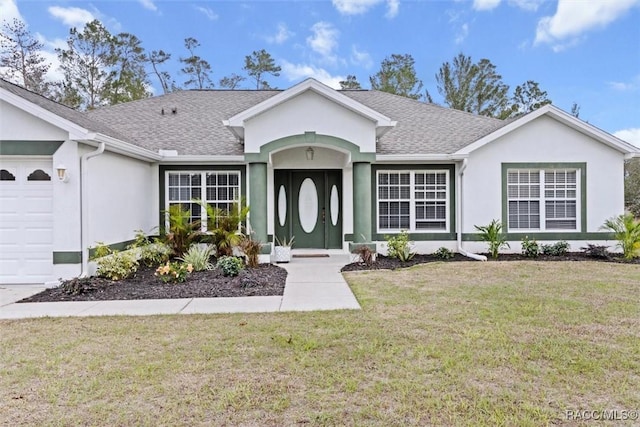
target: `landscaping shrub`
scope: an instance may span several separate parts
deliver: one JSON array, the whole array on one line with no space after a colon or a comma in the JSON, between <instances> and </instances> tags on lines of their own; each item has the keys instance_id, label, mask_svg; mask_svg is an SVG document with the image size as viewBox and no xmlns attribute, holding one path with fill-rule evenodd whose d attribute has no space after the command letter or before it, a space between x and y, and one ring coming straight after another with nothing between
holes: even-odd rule
<instances>
[{"instance_id":1,"label":"landscaping shrub","mask_svg":"<svg viewBox=\"0 0 640 427\"><path fill-rule=\"evenodd\" d=\"M412 252L410 246L409 237L407 231L403 231L395 236L385 236L387 243L387 255L391 258L397 258L402 262L406 262L411 260L415 256L415 252Z\"/></svg>"},{"instance_id":2,"label":"landscaping shrub","mask_svg":"<svg viewBox=\"0 0 640 427\"><path fill-rule=\"evenodd\" d=\"M114 252L109 255L96 259L98 267L96 275L115 281L124 279L130 277L137 271L138 265L138 261L134 253L130 251L126 251L122 252Z\"/></svg>"},{"instance_id":3,"label":"landscaping shrub","mask_svg":"<svg viewBox=\"0 0 640 427\"><path fill-rule=\"evenodd\" d=\"M452 258L454 257L454 253L445 247L440 247L432 254L437 258L443 260L447 260Z\"/></svg>"},{"instance_id":4,"label":"landscaping shrub","mask_svg":"<svg viewBox=\"0 0 640 427\"><path fill-rule=\"evenodd\" d=\"M158 242L150 243L139 247L139 261L146 266L151 267L157 266L162 264L169 260L172 253L171 247L159 241Z\"/></svg>"},{"instance_id":5,"label":"landscaping shrub","mask_svg":"<svg viewBox=\"0 0 640 427\"><path fill-rule=\"evenodd\" d=\"M618 246L622 249L624 258L629 259L635 258L640 250L640 220L636 220L631 213L625 213L625 214L606 220L602 228L612 231L614 233L614 237L618 242Z\"/></svg>"},{"instance_id":6,"label":"landscaping shrub","mask_svg":"<svg viewBox=\"0 0 640 427\"><path fill-rule=\"evenodd\" d=\"M210 245L192 245L184 255L178 259L182 261L186 264L192 266L193 270L197 271L212 270L214 267L210 260L211 256L214 254L214 248Z\"/></svg>"},{"instance_id":7,"label":"landscaping shrub","mask_svg":"<svg viewBox=\"0 0 640 427\"><path fill-rule=\"evenodd\" d=\"M224 276L230 276L232 277L237 276L244 267L243 261L237 257L229 256L223 256L217 260L216 268L220 268Z\"/></svg>"},{"instance_id":8,"label":"landscaping shrub","mask_svg":"<svg viewBox=\"0 0 640 427\"><path fill-rule=\"evenodd\" d=\"M202 234L200 231L200 221L191 222L191 215L189 209L183 209L181 204L170 205L168 212L169 220L169 231L164 235L165 242L172 250L173 256L178 257L183 255L197 238Z\"/></svg>"},{"instance_id":9,"label":"landscaping shrub","mask_svg":"<svg viewBox=\"0 0 640 427\"><path fill-rule=\"evenodd\" d=\"M499 220L493 219L489 225L485 226L474 226L480 233L481 240L487 242L489 246L488 250L491 257L494 259L498 259L499 250L504 247L510 247L506 241L506 237L502 232L502 225Z\"/></svg>"},{"instance_id":10,"label":"landscaping shrub","mask_svg":"<svg viewBox=\"0 0 640 427\"><path fill-rule=\"evenodd\" d=\"M540 254L540 247L538 243L535 239L530 239L526 235L522 240L521 244L522 248L522 254L527 257L532 258L537 258Z\"/></svg>"},{"instance_id":11,"label":"landscaping shrub","mask_svg":"<svg viewBox=\"0 0 640 427\"><path fill-rule=\"evenodd\" d=\"M178 262L171 262L167 261L165 265L158 267L155 274L158 277L165 283L181 283L185 282L188 275L190 273L193 271L193 266L190 264Z\"/></svg>"},{"instance_id":12,"label":"landscaping shrub","mask_svg":"<svg viewBox=\"0 0 640 427\"><path fill-rule=\"evenodd\" d=\"M550 245L548 244L544 244L541 246L542 254L549 256L563 256L567 254L570 248L569 242L564 241L559 241L554 244Z\"/></svg>"},{"instance_id":13,"label":"landscaping shrub","mask_svg":"<svg viewBox=\"0 0 640 427\"><path fill-rule=\"evenodd\" d=\"M585 254L586 256L601 259L609 259L610 255L608 251L608 246L604 245L587 244L587 247L582 247L581 249Z\"/></svg>"},{"instance_id":14,"label":"landscaping shrub","mask_svg":"<svg viewBox=\"0 0 640 427\"><path fill-rule=\"evenodd\" d=\"M259 240L255 239L251 236L245 236L241 241L239 246L246 257L247 265L252 268L258 267L259 262L259 256L263 245Z\"/></svg>"},{"instance_id":15,"label":"landscaping shrub","mask_svg":"<svg viewBox=\"0 0 640 427\"><path fill-rule=\"evenodd\" d=\"M374 256L375 254L368 245L361 245L357 246L353 252L359 256L361 262L362 262L368 266L372 266L374 262Z\"/></svg>"},{"instance_id":16,"label":"landscaping shrub","mask_svg":"<svg viewBox=\"0 0 640 427\"><path fill-rule=\"evenodd\" d=\"M201 201L197 202L207 211L207 228L211 242L215 245L217 257L226 256L231 256L233 253L233 248L239 245L244 237L241 228L242 223L246 220L250 208L243 203L233 203L229 211L214 207Z\"/></svg>"},{"instance_id":17,"label":"landscaping shrub","mask_svg":"<svg viewBox=\"0 0 640 427\"><path fill-rule=\"evenodd\" d=\"M110 247L103 242L96 242L96 245L94 249L93 247L93 254L90 259L93 260L106 256L112 253L112 251Z\"/></svg>"}]
</instances>

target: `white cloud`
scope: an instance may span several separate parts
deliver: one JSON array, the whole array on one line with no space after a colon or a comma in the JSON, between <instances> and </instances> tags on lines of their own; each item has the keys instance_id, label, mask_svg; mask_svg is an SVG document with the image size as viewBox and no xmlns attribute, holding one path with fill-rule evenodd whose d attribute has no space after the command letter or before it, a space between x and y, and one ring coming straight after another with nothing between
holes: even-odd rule
<instances>
[{"instance_id":1,"label":"white cloud","mask_svg":"<svg viewBox=\"0 0 640 427\"><path fill-rule=\"evenodd\" d=\"M499 6L501 0L474 0L473 2L473 6L472 6L474 10L483 11L485 11L492 10Z\"/></svg>"},{"instance_id":2,"label":"white cloud","mask_svg":"<svg viewBox=\"0 0 640 427\"><path fill-rule=\"evenodd\" d=\"M640 128L628 128L630 129L625 129L614 132L613 135L617 137L638 147L640 147Z\"/></svg>"},{"instance_id":3,"label":"white cloud","mask_svg":"<svg viewBox=\"0 0 640 427\"><path fill-rule=\"evenodd\" d=\"M333 76L327 71L325 69L316 67L312 65L302 64L293 64L283 59L281 62L283 76L292 82L311 77L335 89L339 89L340 87L339 81L345 80L345 76Z\"/></svg>"},{"instance_id":4,"label":"white cloud","mask_svg":"<svg viewBox=\"0 0 640 427\"><path fill-rule=\"evenodd\" d=\"M60 62L55 49L67 49L68 47L66 40L58 38L52 40L46 39L41 33L37 32L34 35L37 40L44 45L41 53L47 63L52 64L45 76L47 80L51 82L60 81L64 79L64 75L60 67Z\"/></svg>"},{"instance_id":5,"label":"white cloud","mask_svg":"<svg viewBox=\"0 0 640 427\"><path fill-rule=\"evenodd\" d=\"M620 82L612 81L607 83L612 89L625 92L634 91L640 88L640 74L639 74L627 82Z\"/></svg>"},{"instance_id":6,"label":"white cloud","mask_svg":"<svg viewBox=\"0 0 640 427\"><path fill-rule=\"evenodd\" d=\"M209 20L214 21L218 19L219 18L218 14L214 12L211 8L207 7L199 6L194 6L196 10L197 10L205 15Z\"/></svg>"},{"instance_id":7,"label":"white cloud","mask_svg":"<svg viewBox=\"0 0 640 427\"><path fill-rule=\"evenodd\" d=\"M139 1L143 7L147 9L152 11L156 11L158 10L156 5L154 4L153 0L139 0Z\"/></svg>"},{"instance_id":8,"label":"white cloud","mask_svg":"<svg viewBox=\"0 0 640 427\"><path fill-rule=\"evenodd\" d=\"M538 22L534 44L547 43L553 45L554 51L559 51L576 44L584 33L593 29L605 27L617 19L634 6L640 4L640 0L593 0L587 1L559 0L555 15L541 18Z\"/></svg>"},{"instance_id":9,"label":"white cloud","mask_svg":"<svg viewBox=\"0 0 640 427\"><path fill-rule=\"evenodd\" d=\"M465 40L469 33L469 28L468 23L464 23L461 27L459 32L457 34L455 40L455 44L460 44Z\"/></svg>"},{"instance_id":10,"label":"white cloud","mask_svg":"<svg viewBox=\"0 0 640 427\"><path fill-rule=\"evenodd\" d=\"M385 15L388 18L394 18L398 14L400 2L399 0L332 0L333 5L338 11L340 13L344 15L357 15L365 13L378 4L385 2L387 3L387 11Z\"/></svg>"},{"instance_id":11,"label":"white cloud","mask_svg":"<svg viewBox=\"0 0 640 427\"><path fill-rule=\"evenodd\" d=\"M87 23L94 20L95 18L94 14L87 10L75 7L68 7L66 8L58 6L53 6L48 8L48 12L55 18L60 20L66 25L73 27L83 26Z\"/></svg>"},{"instance_id":12,"label":"white cloud","mask_svg":"<svg viewBox=\"0 0 640 427\"><path fill-rule=\"evenodd\" d=\"M330 23L323 21L321 21L314 24L311 28L313 35L306 38L306 40L309 47L314 51L322 56L326 60L330 62L335 62L336 58L333 51L337 48L338 44L339 31Z\"/></svg>"},{"instance_id":13,"label":"white cloud","mask_svg":"<svg viewBox=\"0 0 640 427\"><path fill-rule=\"evenodd\" d=\"M267 42L273 44L282 44L292 36L295 34L288 30L287 26L283 23L279 23L277 27L277 32L273 35L264 37Z\"/></svg>"},{"instance_id":14,"label":"white cloud","mask_svg":"<svg viewBox=\"0 0 640 427\"><path fill-rule=\"evenodd\" d=\"M518 7L523 10L528 11L534 12L538 10L539 6L545 1L543 0L509 0L509 5Z\"/></svg>"},{"instance_id":15,"label":"white cloud","mask_svg":"<svg viewBox=\"0 0 640 427\"><path fill-rule=\"evenodd\" d=\"M361 66L367 69L371 68L373 65L373 61L370 54L365 51L359 51L355 45L353 45L350 59L352 64Z\"/></svg>"},{"instance_id":16,"label":"white cloud","mask_svg":"<svg viewBox=\"0 0 640 427\"><path fill-rule=\"evenodd\" d=\"M8 22L12 22L14 18L22 21L24 21L20 13L16 3L14 0L0 0L0 16L2 20L6 20Z\"/></svg>"}]
</instances>

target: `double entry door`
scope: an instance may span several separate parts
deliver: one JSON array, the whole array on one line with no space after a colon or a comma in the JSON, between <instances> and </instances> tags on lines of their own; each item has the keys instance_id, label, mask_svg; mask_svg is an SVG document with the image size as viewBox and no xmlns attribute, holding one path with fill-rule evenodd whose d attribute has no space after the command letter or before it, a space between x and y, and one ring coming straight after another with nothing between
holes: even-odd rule
<instances>
[{"instance_id":1,"label":"double entry door","mask_svg":"<svg viewBox=\"0 0 640 427\"><path fill-rule=\"evenodd\" d=\"M279 239L295 237L294 248L322 248L327 249L342 248L342 170L274 170L275 204L275 236Z\"/></svg>"}]
</instances>

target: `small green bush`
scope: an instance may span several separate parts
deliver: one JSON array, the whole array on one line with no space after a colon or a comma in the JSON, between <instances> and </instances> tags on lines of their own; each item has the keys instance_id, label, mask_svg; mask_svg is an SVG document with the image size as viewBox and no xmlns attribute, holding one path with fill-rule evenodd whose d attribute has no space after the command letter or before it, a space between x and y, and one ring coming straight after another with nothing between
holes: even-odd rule
<instances>
[{"instance_id":1,"label":"small green bush","mask_svg":"<svg viewBox=\"0 0 640 427\"><path fill-rule=\"evenodd\" d=\"M191 264L175 262L167 262L166 264L157 268L155 274L159 279L165 283L182 283L186 281L188 274L193 271L193 267Z\"/></svg>"},{"instance_id":2,"label":"small green bush","mask_svg":"<svg viewBox=\"0 0 640 427\"><path fill-rule=\"evenodd\" d=\"M608 251L608 246L604 245L587 244L587 246L580 249L585 253L586 256L599 259L609 259L610 255Z\"/></svg>"},{"instance_id":3,"label":"small green bush","mask_svg":"<svg viewBox=\"0 0 640 427\"><path fill-rule=\"evenodd\" d=\"M139 261L146 266L151 267L157 266L166 263L169 259L172 253L172 249L167 245L161 242L156 242L154 243L150 243L139 247Z\"/></svg>"},{"instance_id":4,"label":"small green bush","mask_svg":"<svg viewBox=\"0 0 640 427\"><path fill-rule=\"evenodd\" d=\"M224 276L229 276L233 277L237 276L244 267L244 264L242 260L236 257L230 256L223 256L217 260L216 268L220 268Z\"/></svg>"},{"instance_id":5,"label":"small green bush","mask_svg":"<svg viewBox=\"0 0 640 427\"><path fill-rule=\"evenodd\" d=\"M402 232L394 236L385 236L387 243L387 255L391 258L397 258L402 262L406 262L411 260L415 256L415 252L412 252L411 250L408 233L403 230Z\"/></svg>"},{"instance_id":6,"label":"small green bush","mask_svg":"<svg viewBox=\"0 0 640 427\"><path fill-rule=\"evenodd\" d=\"M437 258L443 260L447 260L452 258L454 257L454 253L450 250L445 247L440 247L432 254Z\"/></svg>"},{"instance_id":7,"label":"small green bush","mask_svg":"<svg viewBox=\"0 0 640 427\"><path fill-rule=\"evenodd\" d=\"M112 251L110 247L103 242L96 242L96 245L93 251L93 254L90 259L92 260L96 260L99 258L104 257L112 253Z\"/></svg>"},{"instance_id":8,"label":"small green bush","mask_svg":"<svg viewBox=\"0 0 640 427\"><path fill-rule=\"evenodd\" d=\"M125 251L123 252L115 252L109 255L97 259L96 262L98 266L97 275L115 281L124 279L130 277L137 271L138 265L138 261L134 253L130 251Z\"/></svg>"},{"instance_id":9,"label":"small green bush","mask_svg":"<svg viewBox=\"0 0 640 427\"><path fill-rule=\"evenodd\" d=\"M494 219L486 226L479 226L475 225L476 230L480 231L480 239L488 243L490 256L494 259L498 259L499 250L504 247L511 247L506 240L506 236L502 232L503 226L499 220Z\"/></svg>"},{"instance_id":10,"label":"small green bush","mask_svg":"<svg viewBox=\"0 0 640 427\"><path fill-rule=\"evenodd\" d=\"M215 251L214 247L210 245L192 245L189 249L182 257L177 259L182 260L186 264L190 264L196 272L197 271L212 270L214 267L209 260Z\"/></svg>"},{"instance_id":11,"label":"small green bush","mask_svg":"<svg viewBox=\"0 0 640 427\"><path fill-rule=\"evenodd\" d=\"M563 256L567 254L570 247L569 243L565 241L559 241L552 245L544 244L541 246L542 254L549 256Z\"/></svg>"},{"instance_id":12,"label":"small green bush","mask_svg":"<svg viewBox=\"0 0 640 427\"><path fill-rule=\"evenodd\" d=\"M540 247L538 243L535 239L530 239L526 235L522 240L521 244L522 248L522 254L527 257L532 258L537 258L540 254Z\"/></svg>"}]
</instances>

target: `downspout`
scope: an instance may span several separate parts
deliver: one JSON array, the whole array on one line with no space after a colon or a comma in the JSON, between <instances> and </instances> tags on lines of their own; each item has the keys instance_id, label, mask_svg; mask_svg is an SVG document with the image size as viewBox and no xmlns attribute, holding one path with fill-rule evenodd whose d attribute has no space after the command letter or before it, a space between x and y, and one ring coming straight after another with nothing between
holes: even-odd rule
<instances>
[{"instance_id":1,"label":"downspout","mask_svg":"<svg viewBox=\"0 0 640 427\"><path fill-rule=\"evenodd\" d=\"M87 163L92 158L100 155L104 152L105 146L105 142L100 142L100 144L96 150L86 153L81 156L81 162L80 166L81 170L81 180L80 184L81 188L80 208L81 224L80 234L82 257L82 271L80 277L88 277L88 267L89 250L88 233L89 220L88 209L89 191L87 183L88 179L88 172Z\"/></svg>"},{"instance_id":2,"label":"downspout","mask_svg":"<svg viewBox=\"0 0 640 427\"><path fill-rule=\"evenodd\" d=\"M462 246L462 222L463 218L462 201L463 200L462 193L463 186L462 181L463 175L468 163L468 159L464 158L458 172L458 176L456 182L456 217L457 251L464 256L481 261L488 261L486 256L465 251Z\"/></svg>"}]
</instances>

